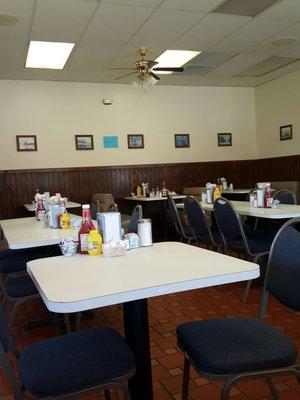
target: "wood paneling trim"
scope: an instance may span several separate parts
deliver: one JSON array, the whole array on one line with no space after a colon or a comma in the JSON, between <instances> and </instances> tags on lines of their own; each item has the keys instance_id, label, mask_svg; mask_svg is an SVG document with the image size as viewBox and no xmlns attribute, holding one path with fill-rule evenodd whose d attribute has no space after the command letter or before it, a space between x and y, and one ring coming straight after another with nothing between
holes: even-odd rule
<instances>
[{"instance_id":1,"label":"wood paneling trim","mask_svg":"<svg viewBox=\"0 0 300 400\"><path fill-rule=\"evenodd\" d=\"M253 187L257 181L300 180L300 155L265 159L228 161L158 164L114 166L110 167L104 166L77 168L60 168L13 170L0 170L0 188L1 192L0 203L0 213L2 218L11 218L24 215L23 203L31 202L36 188L42 191L59 192L73 200L82 203L89 202L92 192L108 192L113 194L118 202L122 205L121 199L132 191L141 181L148 181L152 187L161 186L164 180L168 187L179 192L186 186L202 186L209 181L213 182L219 177L224 176L237 187Z\"/></svg>"}]
</instances>

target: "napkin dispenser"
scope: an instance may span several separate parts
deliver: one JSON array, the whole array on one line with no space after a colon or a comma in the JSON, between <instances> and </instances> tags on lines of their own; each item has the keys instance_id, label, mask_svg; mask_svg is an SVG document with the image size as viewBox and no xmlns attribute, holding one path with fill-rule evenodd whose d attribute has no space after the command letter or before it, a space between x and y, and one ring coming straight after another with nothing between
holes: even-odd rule
<instances>
[{"instance_id":1,"label":"napkin dispenser","mask_svg":"<svg viewBox=\"0 0 300 400\"><path fill-rule=\"evenodd\" d=\"M206 201L208 204L212 204L213 202L213 196L214 188L207 188L206 191L207 198L206 196Z\"/></svg>"},{"instance_id":2,"label":"napkin dispenser","mask_svg":"<svg viewBox=\"0 0 300 400\"><path fill-rule=\"evenodd\" d=\"M49 206L48 215L49 227L54 228L59 228L59 222L58 217L61 211L61 208L59 204L50 204Z\"/></svg>"},{"instance_id":3,"label":"napkin dispenser","mask_svg":"<svg viewBox=\"0 0 300 400\"><path fill-rule=\"evenodd\" d=\"M257 189L257 206L260 207L264 207L265 195L265 189L259 189L261 188Z\"/></svg>"},{"instance_id":4,"label":"napkin dispenser","mask_svg":"<svg viewBox=\"0 0 300 400\"><path fill-rule=\"evenodd\" d=\"M121 239L121 214L118 212L107 212L103 213L97 213L97 219L98 229L101 234L103 239L103 243L108 243L112 241L113 242L118 243Z\"/></svg>"}]
</instances>

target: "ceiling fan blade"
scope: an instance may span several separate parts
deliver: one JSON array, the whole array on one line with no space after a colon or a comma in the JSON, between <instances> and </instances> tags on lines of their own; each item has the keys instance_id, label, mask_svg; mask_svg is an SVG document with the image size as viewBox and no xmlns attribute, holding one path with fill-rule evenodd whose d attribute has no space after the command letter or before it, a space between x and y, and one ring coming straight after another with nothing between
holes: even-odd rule
<instances>
[{"instance_id":1,"label":"ceiling fan blade","mask_svg":"<svg viewBox=\"0 0 300 400\"><path fill-rule=\"evenodd\" d=\"M123 67L125 68L121 67L120 68L116 67L112 67L114 68L109 68L109 70L133 70L133 68L127 68Z\"/></svg>"},{"instance_id":2,"label":"ceiling fan blade","mask_svg":"<svg viewBox=\"0 0 300 400\"><path fill-rule=\"evenodd\" d=\"M182 67L168 67L162 68L164 67L160 67L156 68L153 68L153 71L158 71L175 72L183 72L184 70L184 68Z\"/></svg>"},{"instance_id":3,"label":"ceiling fan blade","mask_svg":"<svg viewBox=\"0 0 300 400\"><path fill-rule=\"evenodd\" d=\"M158 62L154 61L148 61L148 68L150 68L150 69L154 67L154 66L158 64Z\"/></svg>"},{"instance_id":4,"label":"ceiling fan blade","mask_svg":"<svg viewBox=\"0 0 300 400\"><path fill-rule=\"evenodd\" d=\"M130 72L130 73L123 75L114 79L114 80L118 80L128 76L131 75L136 74L136 72Z\"/></svg>"},{"instance_id":5,"label":"ceiling fan blade","mask_svg":"<svg viewBox=\"0 0 300 400\"><path fill-rule=\"evenodd\" d=\"M160 77L155 74L151 71L149 71L149 75L150 75L157 80L160 80Z\"/></svg>"}]
</instances>

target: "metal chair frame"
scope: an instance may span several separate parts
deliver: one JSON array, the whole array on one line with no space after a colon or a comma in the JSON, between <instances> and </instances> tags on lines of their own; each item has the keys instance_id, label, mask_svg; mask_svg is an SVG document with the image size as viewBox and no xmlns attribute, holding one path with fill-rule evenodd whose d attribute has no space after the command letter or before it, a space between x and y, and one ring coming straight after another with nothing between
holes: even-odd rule
<instances>
[{"instance_id":1,"label":"metal chair frame","mask_svg":"<svg viewBox=\"0 0 300 400\"><path fill-rule=\"evenodd\" d=\"M191 200L194 201L197 206L199 210L199 212L203 217L204 228L205 228L209 237L214 250L216 250L218 253L223 245L221 244L217 244L214 239L211 229L209 225L207 216L201 204L195 197L189 196L185 199L184 204L184 208L185 212L189 225L189 227L195 236L194 235L194 239L197 243L201 243L201 236L198 237L196 236L187 212L186 213L186 208L187 202Z\"/></svg>"},{"instance_id":2,"label":"metal chair frame","mask_svg":"<svg viewBox=\"0 0 300 400\"><path fill-rule=\"evenodd\" d=\"M7 325L5 321L5 317L1 308L0 311L0 329L5 333L8 338L7 352L4 348L2 342L0 342L0 361L11 385L13 390L15 400L28 400L32 397L26 397L26 390L19 384L7 354L10 353L18 360L20 356L20 353L15 344L11 336ZM135 374L135 366L126 374L116 378L108 382L76 391L55 396L39 397L39 400L58 400L73 399L83 395L94 393L100 391L105 393L105 399L110 400L110 390L113 389L121 391L125 400L130 400L131 398L127 386L122 382L129 379Z\"/></svg>"},{"instance_id":3,"label":"metal chair frame","mask_svg":"<svg viewBox=\"0 0 300 400\"><path fill-rule=\"evenodd\" d=\"M257 253L252 253L249 247L249 245L244 231L243 226L234 206L232 204L228 199L221 197L216 200L215 203L216 205L216 202L223 201L228 204L231 208L233 212L234 218L235 218L238 225L241 237L245 247L245 252L242 252L245 254L253 258L253 263L257 263L260 258L266 257L269 255L269 251L265 252ZM230 242L227 242L222 230L222 228L219 223L216 213L215 216L216 222L222 238L224 245L224 247L228 250L230 250ZM252 281L253 280L249 280L247 283L245 291L242 300L244 302L246 302L250 289ZM214 207L215 209L215 204Z\"/></svg>"},{"instance_id":4,"label":"metal chair frame","mask_svg":"<svg viewBox=\"0 0 300 400\"><path fill-rule=\"evenodd\" d=\"M191 229L191 235L187 235L185 231L175 202L171 195L167 194L168 204L172 220L174 224L176 231L180 238L180 242L181 242L185 239L189 245L193 241L193 239L194 241L196 236L194 231L189 226L189 229Z\"/></svg>"},{"instance_id":5,"label":"metal chair frame","mask_svg":"<svg viewBox=\"0 0 300 400\"><path fill-rule=\"evenodd\" d=\"M229 394L232 387L239 381L260 378L264 378L269 386L274 400L280 400L274 384L271 379L273 376L284 375L292 375L296 376L300 384L300 364L296 364L288 367L268 370L250 371L246 371L242 373L226 375L221 375L209 374L202 371L195 365L178 341L177 344L184 355L184 366L182 390L182 400L188 400L190 365L192 364L196 371L201 375L211 380L225 380L225 382L221 392L220 400L225 400L229 399ZM259 311L259 319L263 321L266 310L269 294L267 286L268 275L271 267L273 251L277 238L286 227L293 225L300 224L300 217L286 222L278 232L274 240L271 248L263 287Z\"/></svg>"}]
</instances>

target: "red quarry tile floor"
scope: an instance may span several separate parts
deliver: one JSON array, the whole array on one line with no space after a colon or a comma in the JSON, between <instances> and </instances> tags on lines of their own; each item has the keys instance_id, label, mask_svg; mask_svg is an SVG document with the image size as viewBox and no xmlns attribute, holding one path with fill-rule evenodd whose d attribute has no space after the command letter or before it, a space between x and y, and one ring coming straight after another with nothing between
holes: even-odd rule
<instances>
[{"instance_id":1,"label":"red quarry tile floor","mask_svg":"<svg viewBox=\"0 0 300 400\"><path fill-rule=\"evenodd\" d=\"M183 322L201 319L218 318L233 316L244 316L253 317L257 316L260 294L260 288L252 288L247 304L242 304L240 300L245 285L240 283L223 286L197 290L153 298L149 300L150 337L151 342L154 400L181 400L183 357L176 344L175 330L177 325ZM16 323L12 330L17 343L20 348L34 342L58 335L55 327L45 327L29 331L25 330L26 322L44 318L47 313L41 301L34 301L23 306ZM266 321L280 329L294 340L300 351L300 313L294 312L285 308L273 299L270 299L266 317ZM191 372L190 395L190 400L218 400L222 382L209 382L206 378L199 376L192 368ZM231 392L232 400L271 400L269 388L262 380L240 382ZM95 310L95 318L83 321L82 329L99 324L112 327L122 332L122 312L120 307L114 306ZM289 376L273 378L282 400L300 400L300 384L293 378ZM0 400L13 400L10 387L1 370L0 375ZM84 396L83 400L94 400L102 398L97 395ZM118 399L122 398L114 392L112 399Z\"/></svg>"}]
</instances>

